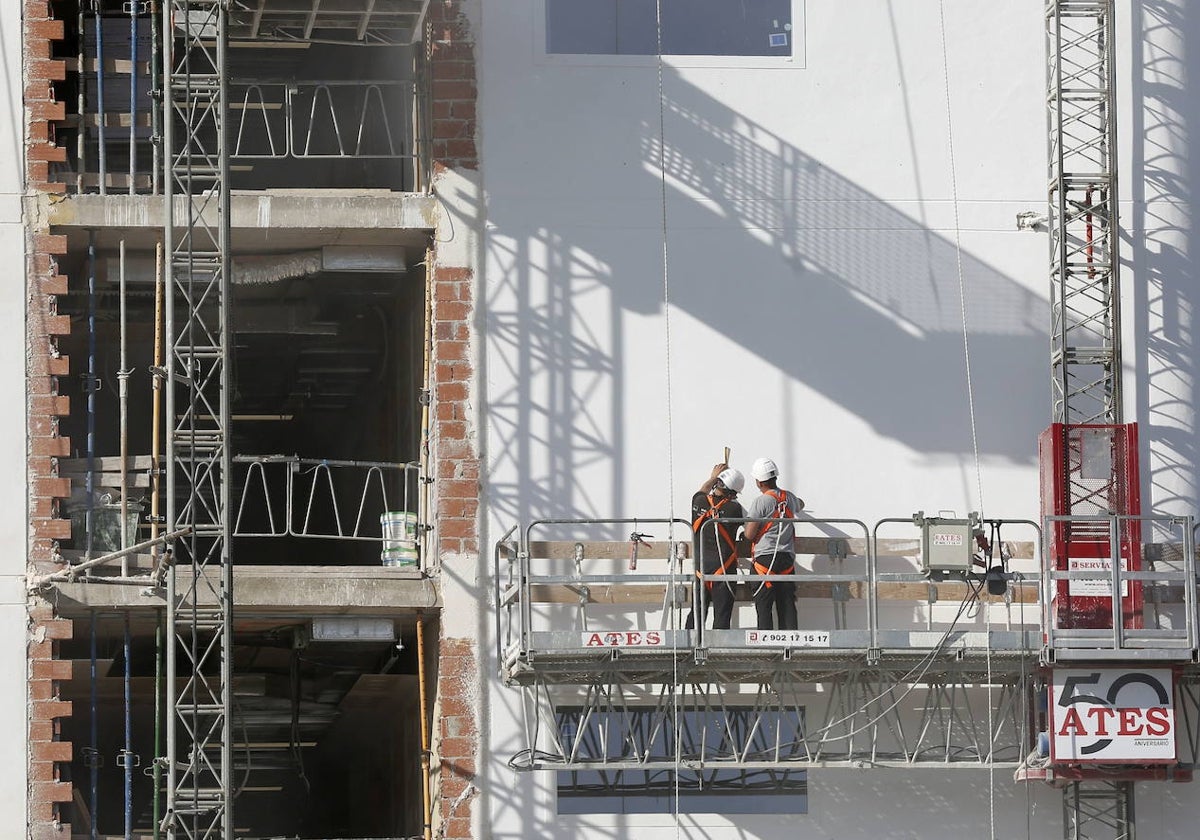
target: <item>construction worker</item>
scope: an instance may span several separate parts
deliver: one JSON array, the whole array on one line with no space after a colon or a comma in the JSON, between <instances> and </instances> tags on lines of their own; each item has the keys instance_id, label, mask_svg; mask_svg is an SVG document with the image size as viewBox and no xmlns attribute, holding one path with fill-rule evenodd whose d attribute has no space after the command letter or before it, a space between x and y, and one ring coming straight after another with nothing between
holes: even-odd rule
<instances>
[{"instance_id":1,"label":"construction worker","mask_svg":"<svg viewBox=\"0 0 1200 840\"><path fill-rule=\"evenodd\" d=\"M795 530L792 520L804 507L804 502L792 493L777 486L778 467L770 458L759 458L752 466L751 473L761 494L748 504L747 519L767 521L749 521L745 527L745 537L752 542L753 568L757 575L794 575L795 553ZM798 629L795 582L764 581L759 583L754 595L759 630Z\"/></svg>"},{"instance_id":2,"label":"construction worker","mask_svg":"<svg viewBox=\"0 0 1200 840\"><path fill-rule=\"evenodd\" d=\"M710 476L693 496L692 507L694 542L698 569L705 575L735 575L737 559L736 533L739 521L745 514L736 497L744 487L745 479L741 472L723 463L714 466ZM733 577L727 582L708 581L698 583L701 589L701 615L700 626L704 625L709 605L714 607L713 629L729 629L735 600L733 586ZM695 625L694 609L686 618L685 629L692 629ZM734 520L728 524L722 520Z\"/></svg>"}]
</instances>

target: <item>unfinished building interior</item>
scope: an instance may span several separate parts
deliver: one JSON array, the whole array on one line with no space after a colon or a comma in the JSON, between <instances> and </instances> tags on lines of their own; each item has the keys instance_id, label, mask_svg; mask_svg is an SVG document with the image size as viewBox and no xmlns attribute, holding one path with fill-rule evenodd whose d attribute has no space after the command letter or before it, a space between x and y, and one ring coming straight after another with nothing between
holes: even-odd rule
<instances>
[{"instance_id":1,"label":"unfinished building interior","mask_svg":"<svg viewBox=\"0 0 1200 840\"><path fill-rule=\"evenodd\" d=\"M56 775L72 787L53 818L74 836L415 837L429 832L431 684L437 677L439 594L429 575L429 382L432 308L427 271L431 238L424 3L405 0L363 4L199 3L50 2L50 19L63 25L49 56L62 67L52 95L64 108L48 121L58 154L45 173L56 199L41 232L57 238L56 272L68 279L54 314L71 325L56 336L54 354L70 371L56 380L60 398L57 515L68 522L39 586L73 630L55 654L72 665L58 692L74 711L58 720L56 738L75 747Z\"/></svg>"}]
</instances>

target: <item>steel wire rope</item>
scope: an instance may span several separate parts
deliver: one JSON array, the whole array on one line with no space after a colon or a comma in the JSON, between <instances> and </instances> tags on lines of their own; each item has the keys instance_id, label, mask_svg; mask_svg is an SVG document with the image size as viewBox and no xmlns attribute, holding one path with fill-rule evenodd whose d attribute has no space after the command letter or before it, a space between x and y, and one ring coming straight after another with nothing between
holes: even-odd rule
<instances>
[{"instance_id":1,"label":"steel wire rope","mask_svg":"<svg viewBox=\"0 0 1200 840\"><path fill-rule=\"evenodd\" d=\"M662 24L662 0L655 0L656 74L657 78L660 196L661 200L662 280L664 312L665 373L667 446L669 529L668 546L673 543L672 537L675 526L673 449L672 381L671 370L671 322L670 317L668 215L666 161L664 72ZM681 726L682 705L679 678L679 658L676 654L672 659L672 681L674 724L673 816L676 840L681 836L680 804ZM668 614L672 633L675 633L675 599L672 598ZM674 579L672 551L668 548L668 563Z\"/></svg>"},{"instance_id":2,"label":"steel wire rope","mask_svg":"<svg viewBox=\"0 0 1200 840\"><path fill-rule=\"evenodd\" d=\"M963 351L972 444L976 477L976 488L981 518L985 512L971 368L969 334L965 284L963 267L959 197L957 179L947 37L946 33L945 0L939 0L939 25L942 56L943 88L945 98L947 139L953 210L955 255L963 333ZM985 635L988 681L987 688L989 755L991 750L993 715L990 620L990 611L984 605ZM989 838L995 840L996 830L994 762L988 761L989 785Z\"/></svg>"}]
</instances>

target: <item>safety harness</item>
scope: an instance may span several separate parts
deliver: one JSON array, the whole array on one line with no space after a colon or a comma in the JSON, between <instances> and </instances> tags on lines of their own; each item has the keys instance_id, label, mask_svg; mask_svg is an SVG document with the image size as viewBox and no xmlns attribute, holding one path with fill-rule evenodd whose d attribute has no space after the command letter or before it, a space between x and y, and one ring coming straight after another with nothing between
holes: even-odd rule
<instances>
[{"instance_id":1,"label":"safety harness","mask_svg":"<svg viewBox=\"0 0 1200 840\"><path fill-rule=\"evenodd\" d=\"M768 521L761 530L752 544L753 566L756 573L760 575L780 574L781 575L794 573L794 563L786 569L773 570L775 557L779 550L778 539L769 565L761 563L754 549L765 534L775 525ZM780 519L785 515L789 519L795 517L788 504L786 493L781 490L772 490L768 489L763 492L774 498L777 503L774 510L768 520L773 520ZM763 585L768 588L772 587L772 581L764 581Z\"/></svg>"},{"instance_id":2,"label":"safety harness","mask_svg":"<svg viewBox=\"0 0 1200 840\"><path fill-rule=\"evenodd\" d=\"M736 542L725 527L719 520L719 511L731 498L726 496L715 502L712 494L707 494L707 499L711 507L693 521L693 532L699 534L701 528L707 519L717 520L715 527L719 536L730 548L730 555L713 574L727 574L736 564L738 557ZM713 580L705 583L707 589L711 590L713 586ZM704 571L698 571L696 576L701 576Z\"/></svg>"}]
</instances>

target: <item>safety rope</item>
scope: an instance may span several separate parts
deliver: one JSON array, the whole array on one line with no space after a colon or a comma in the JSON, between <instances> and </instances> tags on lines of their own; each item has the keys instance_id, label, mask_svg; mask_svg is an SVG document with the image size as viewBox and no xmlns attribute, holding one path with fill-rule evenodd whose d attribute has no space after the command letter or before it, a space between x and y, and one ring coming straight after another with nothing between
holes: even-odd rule
<instances>
[{"instance_id":1,"label":"safety rope","mask_svg":"<svg viewBox=\"0 0 1200 840\"><path fill-rule=\"evenodd\" d=\"M670 296L669 291L669 270L668 216L666 161L664 73L661 0L655 0L656 58L659 129L659 166L661 209L662 269L662 285L664 308L665 374L669 511L670 524L668 545L673 547L675 523L675 497L673 451L673 439ZM676 840L681 837L680 785L682 714L681 694L682 690L679 679L679 657L672 659L672 688L673 694L675 771L673 775L673 813ZM669 612L671 632L680 624L676 619L676 599L672 598ZM671 556L668 561L673 580L675 558ZM704 613L701 609L698 623L703 621Z\"/></svg>"},{"instance_id":2,"label":"safety rope","mask_svg":"<svg viewBox=\"0 0 1200 840\"><path fill-rule=\"evenodd\" d=\"M939 18L948 147L954 226L955 257L960 300L966 384L977 493L981 520L985 511L971 368L969 334L965 284L963 267L959 200L957 180L948 51L945 16L945 0L939 0ZM993 737L993 695L991 653L991 620L990 611L985 602L981 607L985 617L987 673L988 735L989 838L995 840L996 835L995 767L992 747Z\"/></svg>"}]
</instances>

